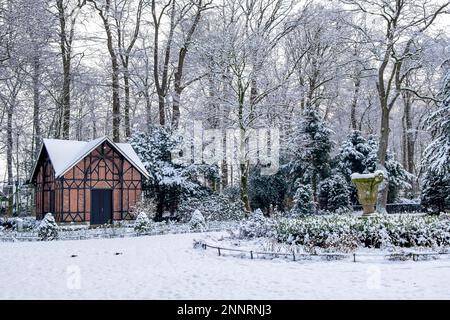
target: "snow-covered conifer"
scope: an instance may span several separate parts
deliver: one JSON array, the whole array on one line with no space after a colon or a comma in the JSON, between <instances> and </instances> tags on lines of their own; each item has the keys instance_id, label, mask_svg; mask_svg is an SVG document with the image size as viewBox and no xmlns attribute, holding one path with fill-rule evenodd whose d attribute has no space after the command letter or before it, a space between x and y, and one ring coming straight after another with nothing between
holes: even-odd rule
<instances>
[{"instance_id":1,"label":"snow-covered conifer","mask_svg":"<svg viewBox=\"0 0 450 320\"><path fill-rule=\"evenodd\" d=\"M312 214L315 210L315 206L313 200L313 192L311 186L307 184L302 184L297 180L296 187L296 191L293 198L294 205L291 211L293 215L297 215Z\"/></svg>"},{"instance_id":2,"label":"snow-covered conifer","mask_svg":"<svg viewBox=\"0 0 450 320\"><path fill-rule=\"evenodd\" d=\"M422 164L426 170L422 182L422 192L421 196L422 204L426 206L440 211L446 208L450 208L450 71L447 71L441 91L442 102L438 104L438 109L429 116L428 121L428 125L433 139L432 143L428 146L424 152L424 156Z\"/></svg>"},{"instance_id":3,"label":"snow-covered conifer","mask_svg":"<svg viewBox=\"0 0 450 320\"><path fill-rule=\"evenodd\" d=\"M40 223L37 229L39 239L45 241L49 241L58 239L58 234L59 228L55 221L54 217L51 213L47 213L44 217L42 221Z\"/></svg>"},{"instance_id":4,"label":"snow-covered conifer","mask_svg":"<svg viewBox=\"0 0 450 320\"><path fill-rule=\"evenodd\" d=\"M190 230L195 231L199 231L201 232L206 231L207 228L205 219L201 212L197 209L192 213L192 214L189 224Z\"/></svg>"},{"instance_id":5,"label":"snow-covered conifer","mask_svg":"<svg viewBox=\"0 0 450 320\"><path fill-rule=\"evenodd\" d=\"M262 210L258 208L250 215L250 217L242 222L239 227L239 237L244 238L269 237L273 235L275 224L273 220L264 216Z\"/></svg>"},{"instance_id":6,"label":"snow-covered conifer","mask_svg":"<svg viewBox=\"0 0 450 320\"><path fill-rule=\"evenodd\" d=\"M144 211L141 211L138 215L135 221L134 225L134 229L136 233L140 234L144 234L149 232L152 228L153 224L151 220L148 216Z\"/></svg>"},{"instance_id":7,"label":"snow-covered conifer","mask_svg":"<svg viewBox=\"0 0 450 320\"><path fill-rule=\"evenodd\" d=\"M322 181L319 186L319 201L320 209L327 211L334 212L341 212L350 210L350 194L347 180L340 174L335 174Z\"/></svg>"}]
</instances>

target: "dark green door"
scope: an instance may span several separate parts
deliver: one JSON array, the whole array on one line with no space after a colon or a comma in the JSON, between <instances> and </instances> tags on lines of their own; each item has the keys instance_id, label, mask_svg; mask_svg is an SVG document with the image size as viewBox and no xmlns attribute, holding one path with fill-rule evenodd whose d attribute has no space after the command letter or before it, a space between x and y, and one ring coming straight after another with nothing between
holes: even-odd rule
<instances>
[{"instance_id":1,"label":"dark green door","mask_svg":"<svg viewBox=\"0 0 450 320\"><path fill-rule=\"evenodd\" d=\"M95 189L91 191L91 209L90 224L101 224L110 223L112 216L112 189Z\"/></svg>"}]
</instances>

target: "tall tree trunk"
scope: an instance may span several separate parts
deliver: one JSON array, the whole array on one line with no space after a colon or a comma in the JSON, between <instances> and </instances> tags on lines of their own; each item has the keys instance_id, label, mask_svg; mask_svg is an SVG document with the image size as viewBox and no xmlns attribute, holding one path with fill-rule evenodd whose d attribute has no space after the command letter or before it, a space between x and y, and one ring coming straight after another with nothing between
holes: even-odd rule
<instances>
[{"instance_id":1,"label":"tall tree trunk","mask_svg":"<svg viewBox=\"0 0 450 320\"><path fill-rule=\"evenodd\" d=\"M33 62L33 133L34 131L33 140L33 154L32 156L34 161L38 157L40 142L41 144L41 139L40 116L40 60L38 56L35 56Z\"/></svg>"},{"instance_id":2,"label":"tall tree trunk","mask_svg":"<svg viewBox=\"0 0 450 320\"><path fill-rule=\"evenodd\" d=\"M176 130L179 126L180 115L180 106L181 94L183 90L182 85L181 87L182 69L182 68L184 61L179 62L182 54L182 50L180 50L180 52L178 66L177 70L174 77L175 78L174 85L174 92L172 96L173 100L172 105L172 128ZM181 67L180 69L180 65L181 63Z\"/></svg>"},{"instance_id":3,"label":"tall tree trunk","mask_svg":"<svg viewBox=\"0 0 450 320\"><path fill-rule=\"evenodd\" d=\"M16 165L15 163L16 171L16 180L14 184L15 184L15 204L16 206L15 215L18 215L21 211L22 206L21 201L21 197L19 192L20 188L19 181L20 171L19 150L19 132L16 132Z\"/></svg>"},{"instance_id":4,"label":"tall tree trunk","mask_svg":"<svg viewBox=\"0 0 450 320\"><path fill-rule=\"evenodd\" d=\"M179 51L178 61L177 68L175 74L174 89L172 111L172 128L177 129L179 125L180 115L180 105L181 95L184 88L182 81L184 64L189 47L194 33L200 20L201 16L201 12L206 8L202 6L202 1L200 1L198 5L194 20L190 28L187 33L186 39L183 45Z\"/></svg>"},{"instance_id":5,"label":"tall tree trunk","mask_svg":"<svg viewBox=\"0 0 450 320\"><path fill-rule=\"evenodd\" d=\"M405 109L404 111L401 119L402 123L402 127L401 144L401 148L402 152L401 156L402 160L402 165L406 170L407 166L407 144L406 140L407 138L407 134L405 114Z\"/></svg>"},{"instance_id":6,"label":"tall tree trunk","mask_svg":"<svg viewBox=\"0 0 450 320\"><path fill-rule=\"evenodd\" d=\"M123 69L124 89L125 96L124 113L124 117L125 135L127 138L131 136L130 115L130 82L129 61L132 50L137 39L139 34L140 27L140 23L142 12L144 0L139 0L137 7L136 17L133 34L127 47L125 47L124 40L126 36L122 29L126 23L126 21L121 21L120 14L117 10L117 3L115 6L114 14L115 12L114 18L116 23L117 39L117 43L119 50L119 54L122 64Z\"/></svg>"},{"instance_id":7,"label":"tall tree trunk","mask_svg":"<svg viewBox=\"0 0 450 320\"><path fill-rule=\"evenodd\" d=\"M151 114L152 104L148 90L149 90L148 85L146 84L144 89L144 93L146 105L146 121L147 127L151 126L152 124L152 119Z\"/></svg>"},{"instance_id":8,"label":"tall tree trunk","mask_svg":"<svg viewBox=\"0 0 450 320\"><path fill-rule=\"evenodd\" d=\"M152 0L151 6L152 8L152 13L154 28L153 69L154 81L158 97L159 119L160 126L166 126L165 105L165 100L168 89L168 75L171 49L175 25L175 0L171 0L164 6L159 15L156 14L156 4L155 0ZM169 32L165 49L162 75L160 81L159 66L159 35L161 23L161 18L165 11L171 4L171 8Z\"/></svg>"},{"instance_id":9,"label":"tall tree trunk","mask_svg":"<svg viewBox=\"0 0 450 320\"><path fill-rule=\"evenodd\" d=\"M125 135L127 138L131 136L130 115L130 88L129 77L128 64L124 69L123 75L124 85L125 98L124 109L124 115Z\"/></svg>"},{"instance_id":10,"label":"tall tree trunk","mask_svg":"<svg viewBox=\"0 0 450 320\"><path fill-rule=\"evenodd\" d=\"M113 142L120 142L120 124L121 120L120 107L120 100L119 91L120 87L119 82L119 77L120 73L118 59L115 49L113 45L113 36L110 23L109 18L111 7L111 0L105 0L105 5L101 7L98 7L96 1L91 1L97 11L103 22L104 27L107 38L107 46L110 57L111 64L112 70L112 118Z\"/></svg>"},{"instance_id":11,"label":"tall tree trunk","mask_svg":"<svg viewBox=\"0 0 450 320\"><path fill-rule=\"evenodd\" d=\"M70 123L70 112L71 107L70 103L71 71L71 59L72 51L71 47L73 36L73 25L69 33L67 26L67 17L63 0L57 0L56 3L58 11L59 23L60 30L59 31L59 42L63 67L63 82L60 105L62 118L60 124L62 127L62 137L65 139L69 139ZM76 18L76 14L72 19L72 23L74 23Z\"/></svg>"},{"instance_id":12,"label":"tall tree trunk","mask_svg":"<svg viewBox=\"0 0 450 320\"><path fill-rule=\"evenodd\" d=\"M110 51L111 63L113 71L112 80L112 87L113 91L112 96L113 104L112 108L113 126L113 142L120 142L120 128L121 116L120 112L119 83L119 66L117 61L117 57L111 53L115 50Z\"/></svg>"},{"instance_id":13,"label":"tall tree trunk","mask_svg":"<svg viewBox=\"0 0 450 320\"><path fill-rule=\"evenodd\" d=\"M13 212L13 207L14 203L13 196L14 187L13 186L14 182L13 171L13 136L12 138L13 131L12 127L14 110L15 102L15 97L13 97L10 102L7 113L7 130L6 134L7 138L6 144L7 176L7 181L8 185L7 189L8 203L8 215L12 216Z\"/></svg>"},{"instance_id":14,"label":"tall tree trunk","mask_svg":"<svg viewBox=\"0 0 450 320\"><path fill-rule=\"evenodd\" d=\"M381 110L382 112L381 117L380 136L378 150L377 154L378 162L377 166L379 170L385 171L385 161L387 153L389 138L390 129L389 118L390 113L387 106L382 106ZM386 207L388 195L388 182L386 176L382 184L381 183L377 203L377 211L381 213L386 213Z\"/></svg>"},{"instance_id":15,"label":"tall tree trunk","mask_svg":"<svg viewBox=\"0 0 450 320\"><path fill-rule=\"evenodd\" d=\"M405 162L404 166L407 171L414 174L415 168L414 160L415 152L415 143L411 116L412 100L411 93L404 91L406 92L402 92L402 96L404 105L404 110L403 114L405 133L404 131L405 147L404 153L405 155Z\"/></svg>"},{"instance_id":16,"label":"tall tree trunk","mask_svg":"<svg viewBox=\"0 0 450 320\"><path fill-rule=\"evenodd\" d=\"M351 106L351 127L353 130L357 130L358 126L357 124L356 113L357 106L358 102L360 85L360 77L358 74L357 76L354 80L354 89L352 101Z\"/></svg>"},{"instance_id":17,"label":"tall tree trunk","mask_svg":"<svg viewBox=\"0 0 450 320\"><path fill-rule=\"evenodd\" d=\"M248 180L249 170L249 162L246 158L246 127L244 123L244 108L245 90L243 85L241 81L239 81L239 90L238 101L239 105L238 110L238 117L240 133L239 140L239 159L240 187L240 198L243 203L245 211L248 213L251 211L248 192L248 186L249 178Z\"/></svg>"},{"instance_id":18,"label":"tall tree trunk","mask_svg":"<svg viewBox=\"0 0 450 320\"><path fill-rule=\"evenodd\" d=\"M165 97L163 94L159 93L158 94L158 101L159 119L159 123L161 126L165 126L166 123L165 118Z\"/></svg>"},{"instance_id":19,"label":"tall tree trunk","mask_svg":"<svg viewBox=\"0 0 450 320\"><path fill-rule=\"evenodd\" d=\"M70 127L70 119L71 105L70 101L71 99L70 94L71 78L70 63L71 65L70 57L63 59L63 82L62 105L62 135L64 139L69 139Z\"/></svg>"}]
</instances>

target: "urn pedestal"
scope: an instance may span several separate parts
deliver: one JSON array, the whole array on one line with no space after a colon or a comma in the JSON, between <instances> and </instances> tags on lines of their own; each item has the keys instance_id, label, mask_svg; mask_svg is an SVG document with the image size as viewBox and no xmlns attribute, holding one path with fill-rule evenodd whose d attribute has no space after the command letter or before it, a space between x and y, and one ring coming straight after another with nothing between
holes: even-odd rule
<instances>
[{"instance_id":1,"label":"urn pedestal","mask_svg":"<svg viewBox=\"0 0 450 320\"><path fill-rule=\"evenodd\" d=\"M384 180L384 175L382 171L376 171L375 173L365 174L352 173L351 177L351 181L357 186L358 199L363 208L363 213L362 217L369 217L375 214L375 205L377 200L378 188L379 184Z\"/></svg>"}]
</instances>

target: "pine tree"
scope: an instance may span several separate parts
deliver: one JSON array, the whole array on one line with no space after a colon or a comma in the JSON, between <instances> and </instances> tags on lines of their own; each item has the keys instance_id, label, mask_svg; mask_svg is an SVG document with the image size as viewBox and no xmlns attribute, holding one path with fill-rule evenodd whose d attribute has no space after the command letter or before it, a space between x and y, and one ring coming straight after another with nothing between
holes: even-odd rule
<instances>
[{"instance_id":1,"label":"pine tree","mask_svg":"<svg viewBox=\"0 0 450 320\"><path fill-rule=\"evenodd\" d=\"M422 165L426 170L422 182L422 192L421 196L422 204L426 206L440 211L450 208L450 69L444 78L441 94L442 102L438 104L438 109L427 118L428 128L431 133L432 139L432 143L425 149Z\"/></svg>"},{"instance_id":2,"label":"pine tree","mask_svg":"<svg viewBox=\"0 0 450 320\"><path fill-rule=\"evenodd\" d=\"M302 185L311 185L313 201L317 201L317 191L319 182L330 175L330 154L332 147L332 143L330 139L332 132L324 122L321 117L318 111L310 107L305 110L303 117L294 130L292 139L290 140L289 147L292 159L290 163L291 170L291 174L294 179L301 179Z\"/></svg>"},{"instance_id":3,"label":"pine tree","mask_svg":"<svg viewBox=\"0 0 450 320\"><path fill-rule=\"evenodd\" d=\"M372 173L376 171L378 141L376 135L370 135L367 139L363 137L362 132L354 130L350 133L347 139L342 143L336 156L333 160L333 165L338 172L342 175L347 182L350 193L350 199L352 204L357 204L358 200L356 187L351 182L350 174L355 173ZM393 203L397 200L399 193L402 189L411 188L409 183L414 177L402 167L401 163L396 160L392 152L388 150L385 162L385 166L388 176L387 181L389 186L388 201Z\"/></svg>"},{"instance_id":4,"label":"pine tree","mask_svg":"<svg viewBox=\"0 0 450 320\"><path fill-rule=\"evenodd\" d=\"M59 233L59 228L55 221L54 217L51 213L47 213L44 217L44 218L40 223L37 229L39 239L43 241L49 241L58 239Z\"/></svg>"},{"instance_id":5,"label":"pine tree","mask_svg":"<svg viewBox=\"0 0 450 320\"><path fill-rule=\"evenodd\" d=\"M284 173L284 170L280 169L274 175L261 175L261 171L259 167L255 166L251 171L250 175L249 188L250 203L252 208L260 208L268 211L271 205L281 210L284 210L284 200L287 190L287 180Z\"/></svg>"},{"instance_id":6,"label":"pine tree","mask_svg":"<svg viewBox=\"0 0 450 320\"><path fill-rule=\"evenodd\" d=\"M311 214L315 212L315 204L313 198L313 192L311 186L307 184L306 185L301 183L300 180L297 180L296 185L296 189L295 194L293 198L294 205L290 212L294 215L302 215Z\"/></svg>"},{"instance_id":7,"label":"pine tree","mask_svg":"<svg viewBox=\"0 0 450 320\"><path fill-rule=\"evenodd\" d=\"M148 215L143 211L141 211L138 215L135 221L134 225L134 229L136 233L140 234L144 234L148 232L152 229L152 223L151 219L149 219Z\"/></svg>"},{"instance_id":8,"label":"pine tree","mask_svg":"<svg viewBox=\"0 0 450 320\"><path fill-rule=\"evenodd\" d=\"M319 185L319 201L320 209L331 212L342 212L350 210L350 194L348 182L346 180L341 174L334 174L326 179L322 181Z\"/></svg>"},{"instance_id":9,"label":"pine tree","mask_svg":"<svg viewBox=\"0 0 450 320\"><path fill-rule=\"evenodd\" d=\"M206 222L204 217L201 212L197 209L192 213L192 214L189 224L190 230L195 231L199 231L201 232L206 231L207 227L206 226Z\"/></svg>"},{"instance_id":10,"label":"pine tree","mask_svg":"<svg viewBox=\"0 0 450 320\"><path fill-rule=\"evenodd\" d=\"M358 200L356 187L351 182L351 173L363 173L374 172L370 169L375 168L376 161L376 149L372 143L376 140L369 138L370 140L363 137L361 131L355 130L350 133L345 141L340 146L337 154L333 160L333 165L341 176L346 180L350 194L350 200L352 204L357 204ZM375 158L372 158L374 154Z\"/></svg>"},{"instance_id":11,"label":"pine tree","mask_svg":"<svg viewBox=\"0 0 450 320\"><path fill-rule=\"evenodd\" d=\"M182 142L182 137L172 132L169 128L163 127L150 127L147 132L136 132L131 136L130 143L144 164L151 177L148 181L145 181L144 186L148 189L155 195L157 207L157 213L155 219L160 220L165 209L174 212L181 200L189 196L205 196L209 191L198 182L198 176L205 172L210 176L214 166L176 163L172 162L172 152L179 149Z\"/></svg>"}]
</instances>

